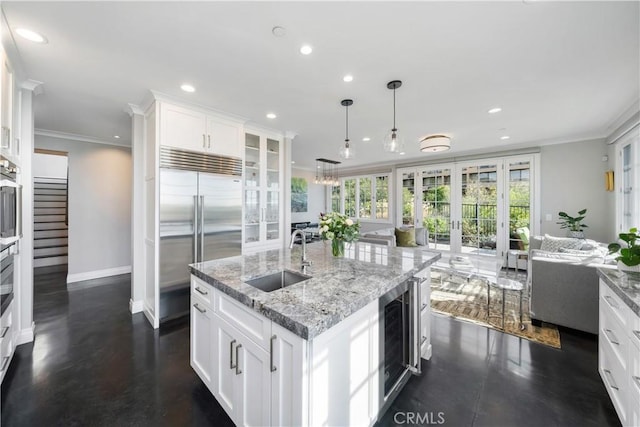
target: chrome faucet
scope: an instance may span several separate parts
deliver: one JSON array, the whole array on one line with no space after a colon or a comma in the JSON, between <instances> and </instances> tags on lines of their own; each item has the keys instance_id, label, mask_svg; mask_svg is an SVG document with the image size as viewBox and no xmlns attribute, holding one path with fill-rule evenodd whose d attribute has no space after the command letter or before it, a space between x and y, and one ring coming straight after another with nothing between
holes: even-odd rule
<instances>
[{"instance_id":1,"label":"chrome faucet","mask_svg":"<svg viewBox=\"0 0 640 427\"><path fill-rule=\"evenodd\" d=\"M295 229L292 234L289 248L292 249L294 244L296 235L298 235L301 237L302 249L302 260L301 260L303 268L311 265L311 262L307 260L306 251L306 235L302 229Z\"/></svg>"}]
</instances>

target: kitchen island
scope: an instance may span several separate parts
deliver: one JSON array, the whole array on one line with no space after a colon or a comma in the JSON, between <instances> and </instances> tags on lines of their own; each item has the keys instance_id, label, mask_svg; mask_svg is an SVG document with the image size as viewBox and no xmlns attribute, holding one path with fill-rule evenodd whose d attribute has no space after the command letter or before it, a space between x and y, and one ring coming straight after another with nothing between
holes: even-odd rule
<instances>
[{"instance_id":1,"label":"kitchen island","mask_svg":"<svg viewBox=\"0 0 640 427\"><path fill-rule=\"evenodd\" d=\"M384 311L381 304L382 298L397 294L399 289L414 288L416 292L407 292L415 301L413 315L416 322L408 326L413 337L419 337L419 357L429 358L431 351L429 339L429 266L440 257L440 253L423 249L397 248L365 243L346 244L344 257L332 257L330 244L319 243L308 246L308 257L313 264L301 271L301 248L275 250L190 265L192 275L191 312L191 365L237 425L372 425L407 380L388 389L385 385L385 350ZM264 292L246 282L284 271L304 273L300 282L271 292ZM406 343L393 350L400 353L411 352ZM403 304L410 304L407 296Z\"/></svg>"}]
</instances>

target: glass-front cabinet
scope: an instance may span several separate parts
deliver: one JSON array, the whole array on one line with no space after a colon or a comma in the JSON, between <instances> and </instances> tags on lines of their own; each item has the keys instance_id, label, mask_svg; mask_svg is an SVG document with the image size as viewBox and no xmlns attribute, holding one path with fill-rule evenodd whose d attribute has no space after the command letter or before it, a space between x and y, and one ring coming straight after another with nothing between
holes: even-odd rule
<instances>
[{"instance_id":1,"label":"glass-front cabinet","mask_svg":"<svg viewBox=\"0 0 640 427\"><path fill-rule=\"evenodd\" d=\"M261 135L257 133L245 133L244 174L244 219L243 248L249 251L253 250L280 247L282 240L281 231L282 213L281 209L282 187L282 139L278 137Z\"/></svg>"}]
</instances>

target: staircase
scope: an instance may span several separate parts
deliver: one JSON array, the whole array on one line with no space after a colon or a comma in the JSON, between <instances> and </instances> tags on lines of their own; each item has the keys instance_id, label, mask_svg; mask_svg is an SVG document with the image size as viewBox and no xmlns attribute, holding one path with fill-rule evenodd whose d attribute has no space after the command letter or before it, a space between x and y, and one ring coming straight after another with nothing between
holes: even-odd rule
<instances>
[{"instance_id":1,"label":"staircase","mask_svg":"<svg viewBox=\"0 0 640 427\"><path fill-rule=\"evenodd\" d=\"M38 267L67 264L68 260L68 227L66 223L67 207L67 178L56 178L34 177L34 267Z\"/></svg>"}]
</instances>

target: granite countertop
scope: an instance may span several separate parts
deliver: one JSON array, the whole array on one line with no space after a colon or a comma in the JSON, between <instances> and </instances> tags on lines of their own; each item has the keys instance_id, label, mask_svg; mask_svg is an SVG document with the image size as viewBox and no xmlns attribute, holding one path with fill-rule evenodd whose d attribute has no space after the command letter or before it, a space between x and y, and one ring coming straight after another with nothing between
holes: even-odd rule
<instances>
[{"instance_id":1,"label":"granite countertop","mask_svg":"<svg viewBox=\"0 0 640 427\"><path fill-rule=\"evenodd\" d=\"M313 264L304 272L312 278L269 293L261 291L243 282L251 279L264 276L284 269L301 272L301 245L291 249L272 250L258 253L192 264L190 268L191 273L238 301L305 339L312 339L407 280L439 259L442 254L431 250L411 248L398 248L359 242L345 245L345 257L332 257L330 241L307 244L307 257Z\"/></svg>"},{"instance_id":2,"label":"granite countertop","mask_svg":"<svg viewBox=\"0 0 640 427\"><path fill-rule=\"evenodd\" d=\"M631 276L616 269L598 268L598 274L605 284L610 287L635 314L640 316L640 276Z\"/></svg>"}]
</instances>

